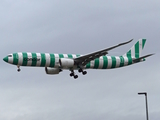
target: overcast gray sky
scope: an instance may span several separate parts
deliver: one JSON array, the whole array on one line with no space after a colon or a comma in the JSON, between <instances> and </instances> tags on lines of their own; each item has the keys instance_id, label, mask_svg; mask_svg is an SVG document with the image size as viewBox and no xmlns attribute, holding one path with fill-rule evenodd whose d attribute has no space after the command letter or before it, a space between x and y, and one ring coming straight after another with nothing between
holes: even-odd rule
<instances>
[{"instance_id":1,"label":"overcast gray sky","mask_svg":"<svg viewBox=\"0 0 160 120\"><path fill-rule=\"evenodd\" d=\"M1 67L0 71L1 75L0 84L0 120L74 120L80 120L84 119L91 120L145 120L145 102L144 96L138 96L137 92L148 91L149 113L150 120L160 120L160 77L159 70L160 66L159 62L160 56L159 52L160 38L160 0L133 0L135 1L127 0L75 0L19 0L0 0L0 38L1 42L0 47L1 54L0 59L0 63ZM147 38L147 42L142 54L155 53L157 54L147 59L147 61L127 67L111 70L88 70L88 74L85 76L79 75L78 80L75 80L69 76L70 71L64 71L64 72L54 76L46 75L44 68L37 68L21 67L22 72L18 73L16 66L7 64L2 60L6 55L10 53L23 51L30 52L68 53L73 53L84 54L108 47L131 39L134 38L133 42L125 46L118 48L109 52L112 55L120 55L125 53L140 38Z\"/></svg>"}]
</instances>

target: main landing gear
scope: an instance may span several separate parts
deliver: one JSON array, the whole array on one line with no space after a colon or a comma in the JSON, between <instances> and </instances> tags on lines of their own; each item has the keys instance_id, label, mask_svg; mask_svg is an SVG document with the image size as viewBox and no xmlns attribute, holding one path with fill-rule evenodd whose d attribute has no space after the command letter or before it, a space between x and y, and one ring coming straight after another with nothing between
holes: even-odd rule
<instances>
[{"instance_id":1,"label":"main landing gear","mask_svg":"<svg viewBox=\"0 0 160 120\"><path fill-rule=\"evenodd\" d=\"M74 79L76 79L78 78L78 74L77 76L73 70L69 70L71 71L70 76L72 77L73 75ZM82 71L84 70L80 68L78 71L78 72L83 74L84 75L88 74L87 73L87 71Z\"/></svg>"},{"instance_id":2,"label":"main landing gear","mask_svg":"<svg viewBox=\"0 0 160 120\"><path fill-rule=\"evenodd\" d=\"M74 79L77 79L78 77L78 75L75 75L75 73L72 69L70 74L71 78L73 75Z\"/></svg>"},{"instance_id":3,"label":"main landing gear","mask_svg":"<svg viewBox=\"0 0 160 120\"><path fill-rule=\"evenodd\" d=\"M16 66L18 67L17 71L20 72L21 71L20 66Z\"/></svg>"},{"instance_id":4,"label":"main landing gear","mask_svg":"<svg viewBox=\"0 0 160 120\"><path fill-rule=\"evenodd\" d=\"M82 71L84 70L80 68L78 71L80 74L82 72L83 75L86 75L87 73L87 71Z\"/></svg>"}]
</instances>

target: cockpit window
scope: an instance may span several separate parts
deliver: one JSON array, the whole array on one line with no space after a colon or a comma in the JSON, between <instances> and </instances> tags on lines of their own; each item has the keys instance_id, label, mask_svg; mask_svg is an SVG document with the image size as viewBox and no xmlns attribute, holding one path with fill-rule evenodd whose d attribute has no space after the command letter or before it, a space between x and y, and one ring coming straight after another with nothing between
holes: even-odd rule
<instances>
[{"instance_id":1,"label":"cockpit window","mask_svg":"<svg viewBox=\"0 0 160 120\"><path fill-rule=\"evenodd\" d=\"M12 57L12 55L8 55L8 57Z\"/></svg>"}]
</instances>

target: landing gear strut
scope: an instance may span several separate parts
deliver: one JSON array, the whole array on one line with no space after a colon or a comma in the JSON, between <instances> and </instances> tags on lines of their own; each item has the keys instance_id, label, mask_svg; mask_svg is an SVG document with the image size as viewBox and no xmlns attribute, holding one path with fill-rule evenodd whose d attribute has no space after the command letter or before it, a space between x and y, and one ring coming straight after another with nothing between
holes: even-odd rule
<instances>
[{"instance_id":1,"label":"landing gear strut","mask_svg":"<svg viewBox=\"0 0 160 120\"><path fill-rule=\"evenodd\" d=\"M75 73L72 69L70 74L71 78L73 75L74 79L77 79L78 77L78 75L75 75Z\"/></svg>"}]
</instances>

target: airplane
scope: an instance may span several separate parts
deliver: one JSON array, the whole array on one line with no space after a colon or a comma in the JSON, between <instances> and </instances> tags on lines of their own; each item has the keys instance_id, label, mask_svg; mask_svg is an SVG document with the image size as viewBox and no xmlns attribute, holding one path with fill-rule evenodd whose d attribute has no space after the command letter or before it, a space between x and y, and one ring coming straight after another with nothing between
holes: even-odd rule
<instances>
[{"instance_id":1,"label":"airplane","mask_svg":"<svg viewBox=\"0 0 160 120\"><path fill-rule=\"evenodd\" d=\"M149 54L141 57L141 53L145 45L146 41L146 39L139 39L139 40L128 52L123 55L119 56L107 56L108 52L109 51L113 49L129 43L134 40L132 39L126 42L122 43L121 43L112 47L111 47L98 51L84 55L74 54L57 54L41 53L21 52L9 54L9 55L3 58L4 61L11 64L15 65L18 67L17 71L20 72L20 66L40 67L45 67L45 70L46 74L55 75L53 74L58 74L64 70L69 70L71 71L70 76L75 78L76 80L79 76L75 74L74 70L78 70L78 72L83 74L83 75L87 74L86 68L87 69L110 69L122 67L126 66L145 61L145 57L146 58L153 55L154 54Z\"/></svg>"}]
</instances>

